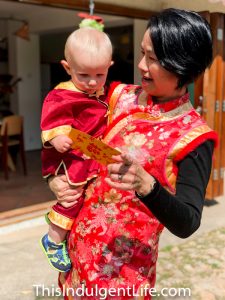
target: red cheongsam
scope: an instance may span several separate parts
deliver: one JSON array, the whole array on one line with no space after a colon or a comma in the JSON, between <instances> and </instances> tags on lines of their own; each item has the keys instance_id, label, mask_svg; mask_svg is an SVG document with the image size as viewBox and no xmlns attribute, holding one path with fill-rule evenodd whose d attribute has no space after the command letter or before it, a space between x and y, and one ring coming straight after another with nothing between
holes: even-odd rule
<instances>
[{"instance_id":1,"label":"red cheongsam","mask_svg":"<svg viewBox=\"0 0 225 300\"><path fill-rule=\"evenodd\" d=\"M151 212L135 195L134 191L127 191L117 190L109 186L104 180L107 175L106 167L102 167L100 175L87 189L84 203L73 225L68 241L69 252L73 266L72 270L66 274L60 274L59 280L61 287L68 291L67 287L73 289L64 299L99 299L100 297L97 293L102 289L106 290L107 300L146 299L152 298L144 289L154 287L156 275L156 264L158 253L158 243L160 234L164 227ZM169 192L174 194L176 191L177 163L196 147L208 139L216 140L216 134L205 123L191 105L188 93L181 98L155 105L149 97L147 107L139 105L141 97L147 97L139 86L127 85L118 85L112 95L110 101L110 117L113 121L107 130L104 140L111 146L118 148L140 162L144 168L156 178ZM79 298L75 293L82 287L87 294ZM116 295L110 296L109 291L118 291ZM121 289L126 290L126 295L119 293Z\"/></svg>"}]
</instances>

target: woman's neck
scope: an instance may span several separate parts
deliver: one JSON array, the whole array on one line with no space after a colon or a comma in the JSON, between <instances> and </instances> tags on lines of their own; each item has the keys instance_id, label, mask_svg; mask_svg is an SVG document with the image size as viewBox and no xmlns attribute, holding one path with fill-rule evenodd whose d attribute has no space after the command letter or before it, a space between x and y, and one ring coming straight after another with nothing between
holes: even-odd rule
<instances>
[{"instance_id":1,"label":"woman's neck","mask_svg":"<svg viewBox=\"0 0 225 300\"><path fill-rule=\"evenodd\" d=\"M157 104L169 102L173 100L177 99L183 96L188 92L186 87L183 87L183 88L176 91L178 92L173 94L173 95L165 97L160 97L148 95L145 91L142 91L142 93L140 95L138 102L139 105L147 106L149 97L151 97L153 102L153 104Z\"/></svg>"},{"instance_id":2,"label":"woman's neck","mask_svg":"<svg viewBox=\"0 0 225 300\"><path fill-rule=\"evenodd\" d=\"M153 95L152 99L154 104L160 104L169 102L174 100L180 98L186 94L188 92L186 92L181 95L174 95L170 97L162 98L154 97Z\"/></svg>"},{"instance_id":3,"label":"woman's neck","mask_svg":"<svg viewBox=\"0 0 225 300\"><path fill-rule=\"evenodd\" d=\"M153 102L154 104L165 103L179 98L185 95L188 91L187 92L187 87L185 86L181 87L183 88L177 89L176 89L174 93L171 95L169 95L165 97L161 96L163 97L158 97L152 96Z\"/></svg>"}]
</instances>

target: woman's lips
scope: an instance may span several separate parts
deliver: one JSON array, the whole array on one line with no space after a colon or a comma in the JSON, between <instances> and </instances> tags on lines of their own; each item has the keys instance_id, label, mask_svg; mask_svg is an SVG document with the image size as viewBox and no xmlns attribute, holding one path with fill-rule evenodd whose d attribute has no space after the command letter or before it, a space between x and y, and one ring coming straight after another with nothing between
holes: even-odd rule
<instances>
[{"instance_id":1,"label":"woman's lips","mask_svg":"<svg viewBox=\"0 0 225 300\"><path fill-rule=\"evenodd\" d=\"M152 82L154 81L150 78L144 77L142 77L142 85L147 85L151 83Z\"/></svg>"},{"instance_id":2,"label":"woman's lips","mask_svg":"<svg viewBox=\"0 0 225 300\"><path fill-rule=\"evenodd\" d=\"M152 79L148 77L142 77L142 80L147 81L152 81Z\"/></svg>"}]
</instances>

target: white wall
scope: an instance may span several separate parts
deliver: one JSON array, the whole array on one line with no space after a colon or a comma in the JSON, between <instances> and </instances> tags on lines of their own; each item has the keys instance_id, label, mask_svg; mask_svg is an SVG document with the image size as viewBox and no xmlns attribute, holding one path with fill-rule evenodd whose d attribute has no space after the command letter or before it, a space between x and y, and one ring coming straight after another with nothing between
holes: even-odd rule
<instances>
[{"instance_id":1,"label":"white wall","mask_svg":"<svg viewBox=\"0 0 225 300\"><path fill-rule=\"evenodd\" d=\"M18 76L17 67L17 47L16 38L14 34L15 32L21 24L17 22L9 21L7 23L8 49L8 66L9 74L13 75L13 77L14 77ZM18 114L18 91L17 86L14 90L13 94L10 95L10 108L13 113Z\"/></svg>"},{"instance_id":2,"label":"white wall","mask_svg":"<svg viewBox=\"0 0 225 300\"><path fill-rule=\"evenodd\" d=\"M14 113L22 115L24 118L24 127L25 149L28 150L41 149L40 130L41 97L40 68L39 35L30 34L30 41L24 40L12 34L15 30L16 26L18 27L18 21L17 24L11 20L8 28L9 36L9 72L16 77L23 78L19 83L11 101L11 108Z\"/></svg>"},{"instance_id":3,"label":"white wall","mask_svg":"<svg viewBox=\"0 0 225 300\"><path fill-rule=\"evenodd\" d=\"M147 21L145 20L134 19L134 83L137 84L141 84L141 79L139 71L137 67L141 56L141 44L144 33L146 29L147 23Z\"/></svg>"},{"instance_id":4,"label":"white wall","mask_svg":"<svg viewBox=\"0 0 225 300\"><path fill-rule=\"evenodd\" d=\"M40 131L41 97L40 70L39 36L35 35L30 35L30 41L28 42L17 37L17 56L18 76L22 78L22 82L18 85L18 98L19 104L18 109L20 114L24 116L25 125L25 146L26 150L32 150L36 149L41 148Z\"/></svg>"}]
</instances>

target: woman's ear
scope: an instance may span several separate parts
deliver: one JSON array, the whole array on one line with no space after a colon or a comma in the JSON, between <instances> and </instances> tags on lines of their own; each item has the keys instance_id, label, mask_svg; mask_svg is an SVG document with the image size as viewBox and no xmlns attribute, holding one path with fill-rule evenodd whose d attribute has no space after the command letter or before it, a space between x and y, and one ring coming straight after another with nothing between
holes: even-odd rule
<instances>
[{"instance_id":1,"label":"woman's ear","mask_svg":"<svg viewBox=\"0 0 225 300\"><path fill-rule=\"evenodd\" d=\"M69 76L70 74L71 76L71 71L67 61L65 60L61 60L60 62L63 67Z\"/></svg>"}]
</instances>

